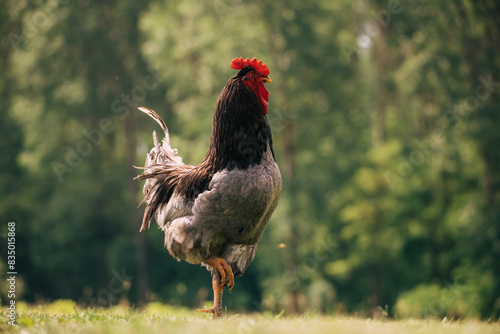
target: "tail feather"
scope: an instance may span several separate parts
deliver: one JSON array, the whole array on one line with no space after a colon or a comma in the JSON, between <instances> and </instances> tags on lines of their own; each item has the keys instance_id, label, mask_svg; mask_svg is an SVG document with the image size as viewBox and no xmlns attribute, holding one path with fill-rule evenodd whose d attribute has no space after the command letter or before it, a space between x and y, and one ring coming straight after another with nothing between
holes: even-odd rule
<instances>
[{"instance_id":1,"label":"tail feather","mask_svg":"<svg viewBox=\"0 0 500 334\"><path fill-rule=\"evenodd\" d=\"M139 110L148 115L156 121L160 126L164 132L167 138L169 138L168 129L166 125L159 115L154 111L151 109L143 107L138 107Z\"/></svg>"},{"instance_id":2,"label":"tail feather","mask_svg":"<svg viewBox=\"0 0 500 334\"><path fill-rule=\"evenodd\" d=\"M177 170L185 166L178 154L177 149L172 149L170 143L168 128L159 115L153 110L143 107L137 108L152 118L161 126L165 136L160 144L157 134L153 130L153 138L154 146L147 155L144 167L136 167L144 169L143 173L134 178L136 180L146 180L143 190L144 197L141 203L146 202L146 208L141 227L141 231L150 225L151 220L155 214L156 210L160 208L162 204L166 204L171 196L175 187L178 176Z\"/></svg>"},{"instance_id":3,"label":"tail feather","mask_svg":"<svg viewBox=\"0 0 500 334\"><path fill-rule=\"evenodd\" d=\"M169 132L167 127L165 123L161 118L155 111L148 108L142 107L137 108L155 120L159 124L163 131L165 135L162 141L162 145L160 146L157 135L155 131L153 133L153 139L155 147L153 148L147 156L146 163L146 167L151 165L158 164L182 164L182 158L178 156L178 152L177 149L172 149L170 143Z\"/></svg>"}]
</instances>

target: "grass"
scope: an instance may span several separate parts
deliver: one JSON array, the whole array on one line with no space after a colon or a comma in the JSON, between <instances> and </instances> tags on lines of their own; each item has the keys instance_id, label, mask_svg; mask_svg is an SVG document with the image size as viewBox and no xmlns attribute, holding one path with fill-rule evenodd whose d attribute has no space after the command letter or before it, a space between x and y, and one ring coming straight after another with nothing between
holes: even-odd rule
<instances>
[{"instance_id":1,"label":"grass","mask_svg":"<svg viewBox=\"0 0 500 334\"><path fill-rule=\"evenodd\" d=\"M71 301L59 301L52 304L41 306L32 306L20 305L16 327L10 326L7 321L5 308L2 310L0 320L0 332L11 333L73 333L198 333L202 334L221 333L236 333L240 334L261 333L373 333L393 334L399 333L474 334L500 333L500 322L481 322L476 320L464 321L455 321L431 319L423 320L377 320L338 316L322 316L318 315L288 316L284 314L228 314L225 318L218 320L211 320L209 315L183 308L177 308L157 303L148 305L145 309L137 310L119 306L108 309L78 309Z\"/></svg>"}]
</instances>

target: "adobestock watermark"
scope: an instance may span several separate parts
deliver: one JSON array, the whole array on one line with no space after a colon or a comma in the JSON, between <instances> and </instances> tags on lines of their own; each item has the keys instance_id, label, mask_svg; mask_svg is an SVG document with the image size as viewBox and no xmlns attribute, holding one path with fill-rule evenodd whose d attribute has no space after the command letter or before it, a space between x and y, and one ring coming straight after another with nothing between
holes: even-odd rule
<instances>
[{"instance_id":1,"label":"adobestock watermark","mask_svg":"<svg viewBox=\"0 0 500 334\"><path fill-rule=\"evenodd\" d=\"M340 43L341 50L345 60L349 63L351 61L353 54L363 55L367 54L367 50L371 47L373 39L380 34L382 29L390 25L394 17L402 12L406 8L411 7L412 13L426 12L419 9L423 6L416 0L388 0L385 7L379 10L371 10L369 14L369 18L360 25L353 23L353 29L356 33L356 44Z\"/></svg>"},{"instance_id":2,"label":"adobestock watermark","mask_svg":"<svg viewBox=\"0 0 500 334\"><path fill-rule=\"evenodd\" d=\"M34 38L38 35L40 30L48 27L52 18L57 15L63 5L66 5L71 0L48 0L41 6L33 11L28 18L24 18L22 21L22 29L20 35L10 31L7 37L11 45L16 49L23 43L25 43Z\"/></svg>"},{"instance_id":3,"label":"adobestock watermark","mask_svg":"<svg viewBox=\"0 0 500 334\"><path fill-rule=\"evenodd\" d=\"M88 297L87 298L87 302L90 307L97 307L95 306L105 307L109 306L116 300L116 296L121 293L130 289L132 282L135 278L135 276L127 275L126 273L126 269L122 268L120 273L114 269L110 271L113 276L109 281L107 287L99 290L94 298L91 291L87 290Z\"/></svg>"},{"instance_id":4,"label":"adobestock watermark","mask_svg":"<svg viewBox=\"0 0 500 334\"><path fill-rule=\"evenodd\" d=\"M491 96L500 86L500 81L494 82L491 73L489 76L478 76L479 83L474 90L474 95L469 95L459 102L454 104L446 110L443 116L446 124L444 128L435 128L428 139L421 141L416 140L415 143L416 148L412 150L408 156L399 156L399 163L395 172L388 171L383 174L392 191L394 191L413 175L415 174L416 168L421 166L431 160L436 151L436 146L444 142L446 129L453 130L464 124L464 120L468 119L472 113L478 110L486 100L488 100Z\"/></svg>"},{"instance_id":5,"label":"adobestock watermark","mask_svg":"<svg viewBox=\"0 0 500 334\"><path fill-rule=\"evenodd\" d=\"M431 300L429 305L421 310L421 315L424 317L434 316L438 316L448 312L452 306L458 302L460 297L463 295L463 287L455 283L452 283L447 280L444 281L446 287L441 290L439 298Z\"/></svg>"},{"instance_id":6,"label":"adobestock watermark","mask_svg":"<svg viewBox=\"0 0 500 334\"><path fill-rule=\"evenodd\" d=\"M256 328L254 327L258 324L257 323L254 319L248 318L250 319L245 319L238 323L236 327L237 331L238 334L245 334L252 333L256 332Z\"/></svg>"},{"instance_id":7,"label":"adobestock watermark","mask_svg":"<svg viewBox=\"0 0 500 334\"><path fill-rule=\"evenodd\" d=\"M363 54L365 50L371 46L371 39L379 35L382 27L387 27L390 23L393 16L403 12L403 7L399 0L389 0L385 9L382 9L376 12L373 9L370 13L370 18L361 24L361 26L355 25L354 29L357 33L357 45L345 43L340 44L342 53L347 62L350 62L353 54Z\"/></svg>"},{"instance_id":8,"label":"adobestock watermark","mask_svg":"<svg viewBox=\"0 0 500 334\"><path fill-rule=\"evenodd\" d=\"M339 244L335 242L330 234L326 234L324 238L318 238L316 241L316 246L311 255L303 259L296 267L286 270L281 276L279 283L280 286L286 287L288 292L296 292L303 285L305 280L310 279L314 273L320 270L320 265L329 260L333 255ZM258 301L254 299L253 304L260 312L270 311L273 312L281 311L279 305L272 305L270 310L269 307L265 307ZM278 301L282 299L283 292L278 289L273 289L271 293L267 298L273 301Z\"/></svg>"},{"instance_id":9,"label":"adobestock watermark","mask_svg":"<svg viewBox=\"0 0 500 334\"><path fill-rule=\"evenodd\" d=\"M268 113L267 116L269 122L271 126L273 132L280 132L285 129L287 125L289 125L292 121L294 119L298 116L297 115L293 113L287 112L287 109L281 109L273 108L273 110Z\"/></svg>"},{"instance_id":10,"label":"adobestock watermark","mask_svg":"<svg viewBox=\"0 0 500 334\"><path fill-rule=\"evenodd\" d=\"M83 162L84 158L90 155L93 151L94 147L98 146L102 143L105 136L115 131L117 123L122 121L146 99L148 92L157 88L163 79L151 68L147 66L146 70L148 74L144 75L141 84L134 87L129 94L123 94L111 103L110 108L114 116L101 119L98 123L96 127L89 130L85 129L82 130L83 138L74 146L66 146L65 151L64 158L60 160L54 160L51 165L55 174L60 182L64 181L65 174L70 174Z\"/></svg>"},{"instance_id":11,"label":"adobestock watermark","mask_svg":"<svg viewBox=\"0 0 500 334\"><path fill-rule=\"evenodd\" d=\"M220 18L224 18L224 14L229 11L233 9L237 6L241 4L242 4L242 0L216 0L212 2L217 14Z\"/></svg>"},{"instance_id":12,"label":"adobestock watermark","mask_svg":"<svg viewBox=\"0 0 500 334\"><path fill-rule=\"evenodd\" d=\"M284 272L282 276L282 282L287 286L289 291L297 291L303 283L303 281L310 278L319 268L320 264L326 262L333 254L339 245L334 241L332 239L331 235L327 234L324 239L318 239L312 255L309 256L303 259L299 265Z\"/></svg>"},{"instance_id":13,"label":"adobestock watermark","mask_svg":"<svg viewBox=\"0 0 500 334\"><path fill-rule=\"evenodd\" d=\"M11 221L7 223L8 232L7 233L7 279L6 279L8 287L7 296L9 300L7 308L7 314L6 316L8 324L12 326L16 325L17 314L16 305L16 299L17 295L16 290L16 277L17 273L16 258L16 223Z\"/></svg>"}]
</instances>

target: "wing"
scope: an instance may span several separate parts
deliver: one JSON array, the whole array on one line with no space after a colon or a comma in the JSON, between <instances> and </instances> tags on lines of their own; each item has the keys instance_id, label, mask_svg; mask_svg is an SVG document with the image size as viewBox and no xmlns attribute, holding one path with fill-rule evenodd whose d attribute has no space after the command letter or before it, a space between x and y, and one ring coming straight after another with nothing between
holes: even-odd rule
<instances>
[{"instance_id":1,"label":"wing","mask_svg":"<svg viewBox=\"0 0 500 334\"><path fill-rule=\"evenodd\" d=\"M193 227L202 229L203 234L202 246L211 240L204 236L210 236L230 243L251 245L257 243L272 213L276 207L281 189L281 178L276 163L265 161L264 164L254 166L244 170L235 169L230 171L226 170L214 174L209 186L209 190L201 194L196 198L192 211L194 217L192 223Z\"/></svg>"}]
</instances>

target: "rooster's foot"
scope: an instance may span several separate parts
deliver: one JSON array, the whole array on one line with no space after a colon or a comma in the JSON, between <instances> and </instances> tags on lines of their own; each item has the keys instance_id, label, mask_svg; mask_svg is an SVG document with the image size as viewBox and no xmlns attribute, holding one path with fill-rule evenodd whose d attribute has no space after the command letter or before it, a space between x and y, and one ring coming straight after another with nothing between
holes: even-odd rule
<instances>
[{"instance_id":1,"label":"rooster's foot","mask_svg":"<svg viewBox=\"0 0 500 334\"><path fill-rule=\"evenodd\" d=\"M219 257L209 258L204 260L204 262L212 267L216 271L217 271L220 276L221 287L224 288L226 285L229 289L230 292L234 286L234 275L230 266L226 262L225 260Z\"/></svg>"},{"instance_id":2,"label":"rooster's foot","mask_svg":"<svg viewBox=\"0 0 500 334\"><path fill-rule=\"evenodd\" d=\"M222 301L223 287L219 279L216 275L213 275L212 279L212 283L214 294L214 307L205 309L196 309L199 311L207 313L212 313L214 317L222 317Z\"/></svg>"},{"instance_id":3,"label":"rooster's foot","mask_svg":"<svg viewBox=\"0 0 500 334\"><path fill-rule=\"evenodd\" d=\"M211 307L213 308L202 309L198 309L196 310L201 312L208 313L212 313L215 318L216 316L217 318L218 314L215 309L215 307ZM221 312L222 314L222 311Z\"/></svg>"}]
</instances>

